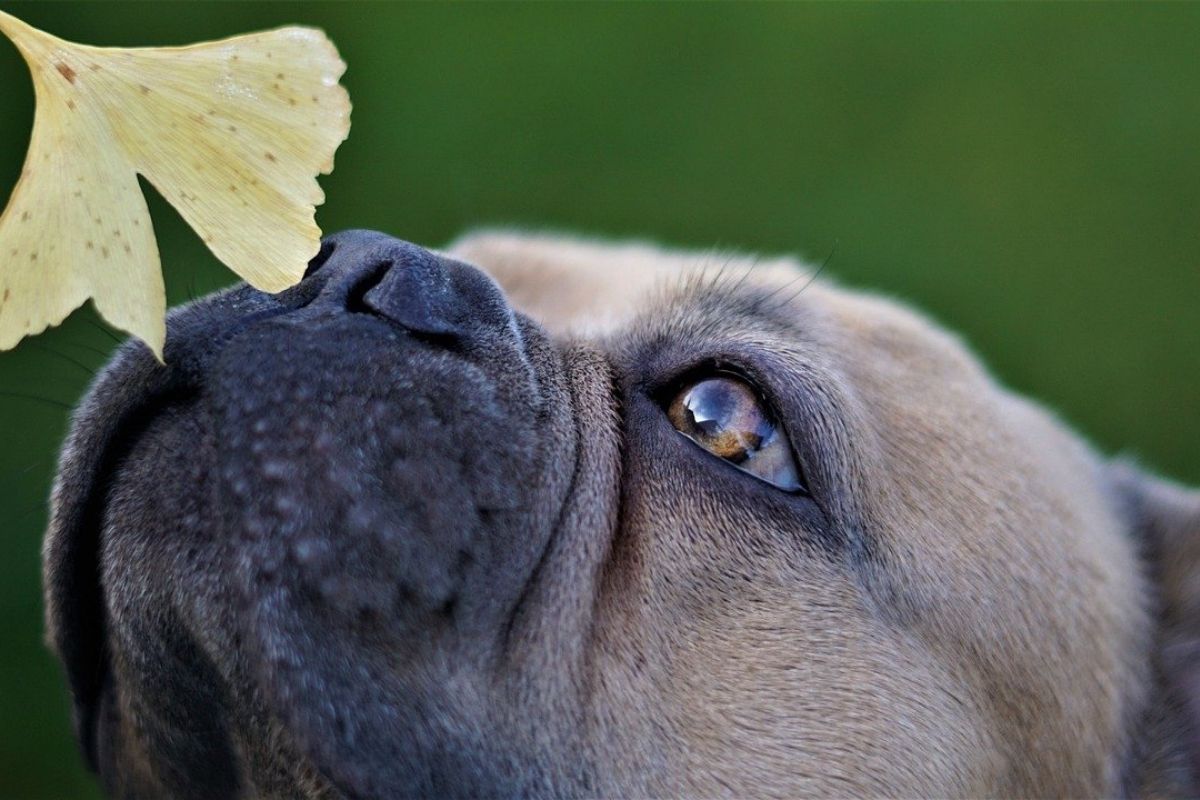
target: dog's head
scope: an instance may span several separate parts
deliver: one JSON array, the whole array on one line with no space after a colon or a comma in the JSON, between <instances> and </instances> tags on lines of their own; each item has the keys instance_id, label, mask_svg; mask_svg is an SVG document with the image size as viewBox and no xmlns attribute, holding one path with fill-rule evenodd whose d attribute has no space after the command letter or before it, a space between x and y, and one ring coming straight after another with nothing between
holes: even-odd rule
<instances>
[{"instance_id":1,"label":"dog's head","mask_svg":"<svg viewBox=\"0 0 1200 800\"><path fill-rule=\"evenodd\" d=\"M680 795L1087 795L1190 790L1194 753L1200 497L1099 457L1046 412L997 386L958 342L906 308L815 281L800 266L503 234L477 234L440 255L374 233L352 232L329 238L302 284L275 297L237 287L172 313L164 367L139 345L126 346L80 407L61 462L45 556L50 636L67 669L83 750L116 796Z\"/></svg>"}]
</instances>

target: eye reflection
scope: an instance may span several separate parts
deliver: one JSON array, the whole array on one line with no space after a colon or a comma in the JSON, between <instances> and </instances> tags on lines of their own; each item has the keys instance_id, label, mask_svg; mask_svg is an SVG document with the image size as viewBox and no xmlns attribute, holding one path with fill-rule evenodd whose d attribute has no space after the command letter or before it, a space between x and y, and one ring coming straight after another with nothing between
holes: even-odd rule
<instances>
[{"instance_id":1,"label":"eye reflection","mask_svg":"<svg viewBox=\"0 0 1200 800\"><path fill-rule=\"evenodd\" d=\"M753 388L738 378L723 375L701 379L683 388L672 401L667 411L669 419L678 431L714 455L726 460L758 478L786 491L804 491L787 439L780 433Z\"/></svg>"}]
</instances>

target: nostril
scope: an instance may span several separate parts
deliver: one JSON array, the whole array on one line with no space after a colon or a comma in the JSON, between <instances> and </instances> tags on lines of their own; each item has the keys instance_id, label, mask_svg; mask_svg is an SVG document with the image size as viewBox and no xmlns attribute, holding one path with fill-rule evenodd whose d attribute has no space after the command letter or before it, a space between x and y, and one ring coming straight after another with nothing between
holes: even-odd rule
<instances>
[{"instance_id":1,"label":"nostril","mask_svg":"<svg viewBox=\"0 0 1200 800\"><path fill-rule=\"evenodd\" d=\"M309 265L300 289L314 306L324 310L385 319L418 336L457 338L467 337L477 329L509 326L512 312L503 296L490 279L473 267L453 261L412 244L370 231L349 231L329 236Z\"/></svg>"},{"instance_id":2,"label":"nostril","mask_svg":"<svg viewBox=\"0 0 1200 800\"><path fill-rule=\"evenodd\" d=\"M365 295L380 283L393 266L393 261L389 259L383 259L369 269L364 271L350 288L346 296L345 308L348 312L377 315L376 311L366 302Z\"/></svg>"},{"instance_id":3,"label":"nostril","mask_svg":"<svg viewBox=\"0 0 1200 800\"><path fill-rule=\"evenodd\" d=\"M327 238L321 241L319 252L309 262L302 277L306 279L321 269L333 254L337 248L337 242Z\"/></svg>"}]
</instances>

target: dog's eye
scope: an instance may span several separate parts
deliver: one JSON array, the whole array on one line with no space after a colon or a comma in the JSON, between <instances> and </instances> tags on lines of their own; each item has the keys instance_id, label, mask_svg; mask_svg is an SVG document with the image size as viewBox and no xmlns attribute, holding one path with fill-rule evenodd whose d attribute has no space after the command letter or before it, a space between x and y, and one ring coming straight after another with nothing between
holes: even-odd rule
<instances>
[{"instance_id":1,"label":"dog's eye","mask_svg":"<svg viewBox=\"0 0 1200 800\"><path fill-rule=\"evenodd\" d=\"M762 480L786 491L804 491L787 439L780 431L754 389L736 377L722 375L702 379L685 386L670 403L666 414L676 429L704 449Z\"/></svg>"}]
</instances>

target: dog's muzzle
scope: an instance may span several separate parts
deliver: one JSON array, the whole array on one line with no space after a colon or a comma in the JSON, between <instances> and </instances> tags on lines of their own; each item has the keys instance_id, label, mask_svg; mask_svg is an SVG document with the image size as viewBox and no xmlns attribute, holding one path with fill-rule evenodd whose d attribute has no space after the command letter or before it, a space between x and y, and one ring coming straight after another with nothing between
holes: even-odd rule
<instances>
[{"instance_id":1,"label":"dog's muzzle","mask_svg":"<svg viewBox=\"0 0 1200 800\"><path fill-rule=\"evenodd\" d=\"M78 550L94 539L72 528L98 524L107 553L119 554L129 541L143 548L136 559L113 555L110 585L147 586L129 593L148 618L232 621L232 629L198 627L167 658L184 665L202 652L206 678L172 667L182 684L164 691L162 703L187 703L188 681L212 684L215 697L245 696L278 722L301 755L348 797L520 794L508 767L515 755L499 710L517 708L497 677L514 616L546 550L569 491L576 453L570 392L555 350L537 325L512 311L498 285L476 268L378 233L352 231L327 238L300 285L274 296L241 286L171 313L163 367L141 345L127 345L84 402L63 472L58 534L48 556L77 585L100 585L95 559ZM94 667L107 659L98 636L64 637L59 645L72 675L83 739L88 750L101 684ZM78 608L78 593L63 593L54 610L97 632L105 626L96 598ZM122 662L148 673L121 679L161 680L161 662L125 655ZM188 582L222 587L217 593L174 591ZM215 706L211 730L236 724ZM229 745L214 739L208 760L221 760ZM172 580L159 580L158 569L179 570Z\"/></svg>"}]
</instances>

